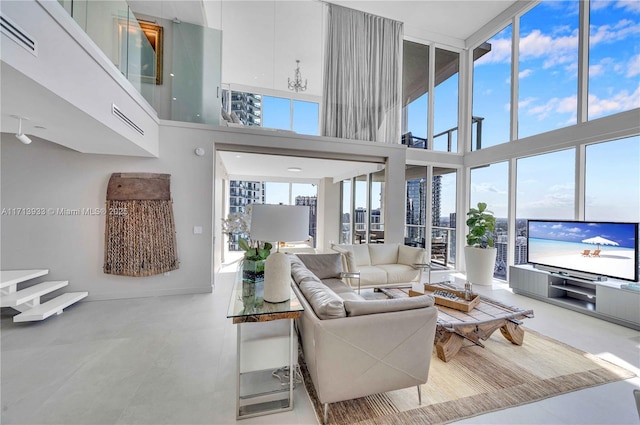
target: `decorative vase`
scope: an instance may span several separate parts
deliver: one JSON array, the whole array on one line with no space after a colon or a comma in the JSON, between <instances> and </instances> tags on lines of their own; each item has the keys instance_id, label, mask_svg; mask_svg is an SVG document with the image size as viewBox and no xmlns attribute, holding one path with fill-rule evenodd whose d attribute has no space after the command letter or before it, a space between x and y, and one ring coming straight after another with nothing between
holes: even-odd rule
<instances>
[{"instance_id":1,"label":"decorative vase","mask_svg":"<svg viewBox=\"0 0 640 425\"><path fill-rule=\"evenodd\" d=\"M253 296L255 293L255 287L258 282L264 281L265 260L251 260L243 259L242 270L243 296Z\"/></svg>"},{"instance_id":2,"label":"decorative vase","mask_svg":"<svg viewBox=\"0 0 640 425\"><path fill-rule=\"evenodd\" d=\"M481 248L466 246L464 248L466 272L467 280L473 284L482 285L491 285L493 281L493 276L497 252L497 248Z\"/></svg>"}]
</instances>

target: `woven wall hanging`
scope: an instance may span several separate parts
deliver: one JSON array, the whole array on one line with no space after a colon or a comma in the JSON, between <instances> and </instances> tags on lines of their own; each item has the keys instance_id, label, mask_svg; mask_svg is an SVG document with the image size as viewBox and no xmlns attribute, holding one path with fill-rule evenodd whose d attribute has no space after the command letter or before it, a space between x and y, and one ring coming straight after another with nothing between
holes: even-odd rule
<instances>
[{"instance_id":1,"label":"woven wall hanging","mask_svg":"<svg viewBox=\"0 0 640 425\"><path fill-rule=\"evenodd\" d=\"M177 254L175 227L170 190L170 174L134 173L113 173L108 183L107 194L104 273L118 275L141 277L154 275L178 269L179 265Z\"/></svg>"}]
</instances>

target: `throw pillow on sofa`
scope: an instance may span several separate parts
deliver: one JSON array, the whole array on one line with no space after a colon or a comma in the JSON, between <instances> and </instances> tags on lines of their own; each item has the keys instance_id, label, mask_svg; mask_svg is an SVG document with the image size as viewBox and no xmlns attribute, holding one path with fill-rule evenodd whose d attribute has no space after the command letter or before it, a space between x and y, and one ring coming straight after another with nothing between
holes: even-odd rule
<instances>
[{"instance_id":1,"label":"throw pillow on sofa","mask_svg":"<svg viewBox=\"0 0 640 425\"><path fill-rule=\"evenodd\" d=\"M311 305L316 315L321 319L329 319L346 317L346 313L343 300L337 294L324 284L311 280L305 280L301 282L299 287L305 298Z\"/></svg>"},{"instance_id":2,"label":"throw pillow on sofa","mask_svg":"<svg viewBox=\"0 0 640 425\"><path fill-rule=\"evenodd\" d=\"M404 245L399 245L398 256L398 263L407 265L412 266L417 263L426 263L425 255L424 255L426 251L422 248L412 247Z\"/></svg>"},{"instance_id":3,"label":"throw pillow on sofa","mask_svg":"<svg viewBox=\"0 0 640 425\"><path fill-rule=\"evenodd\" d=\"M334 254L297 254L298 257L306 267L320 279L337 278L339 279L342 271L342 267L341 254L338 253Z\"/></svg>"},{"instance_id":4,"label":"throw pillow on sofa","mask_svg":"<svg viewBox=\"0 0 640 425\"><path fill-rule=\"evenodd\" d=\"M422 295L416 297L372 300L366 300L360 301L352 300L344 301L344 308L349 316L356 316L383 313L408 310L434 306L434 298L430 295Z\"/></svg>"}]
</instances>

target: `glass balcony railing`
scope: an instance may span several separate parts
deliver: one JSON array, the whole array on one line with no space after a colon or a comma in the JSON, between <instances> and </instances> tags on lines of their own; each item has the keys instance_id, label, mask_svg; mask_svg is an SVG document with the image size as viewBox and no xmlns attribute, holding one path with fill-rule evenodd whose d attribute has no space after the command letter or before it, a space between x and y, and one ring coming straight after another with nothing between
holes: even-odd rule
<instances>
[{"instance_id":1,"label":"glass balcony railing","mask_svg":"<svg viewBox=\"0 0 640 425\"><path fill-rule=\"evenodd\" d=\"M136 89L158 113L158 117L162 119L218 125L220 121L220 107L221 52L222 38L221 31L184 22L157 17L150 21L138 19L125 0L58 0L59 4L63 7Z\"/></svg>"},{"instance_id":2,"label":"glass balcony railing","mask_svg":"<svg viewBox=\"0 0 640 425\"><path fill-rule=\"evenodd\" d=\"M433 226L431 240L431 262L450 268L455 268L456 264L455 246L456 228ZM405 224L405 233L404 244L409 246L422 247L426 246L426 225L419 225Z\"/></svg>"},{"instance_id":3,"label":"glass balcony railing","mask_svg":"<svg viewBox=\"0 0 640 425\"><path fill-rule=\"evenodd\" d=\"M446 143L446 152L451 152L457 138L458 128L457 126L433 135L434 143L434 149L436 150L443 151L439 147L442 143ZM410 132L403 134L401 143L409 147L427 149L427 139L415 136ZM482 141L482 123L485 118L473 116L472 119L472 128L475 127L475 130L473 134L473 139L476 145L474 149L478 150L481 149Z\"/></svg>"},{"instance_id":4,"label":"glass balcony railing","mask_svg":"<svg viewBox=\"0 0 640 425\"><path fill-rule=\"evenodd\" d=\"M68 11L75 21L107 56L118 69L145 98L152 105L154 101L154 90L145 90L144 83L156 83L158 66L156 52L162 45L158 44L162 34L158 34L158 29L153 37L150 30L142 27L125 1L58 0L60 4Z\"/></svg>"}]
</instances>

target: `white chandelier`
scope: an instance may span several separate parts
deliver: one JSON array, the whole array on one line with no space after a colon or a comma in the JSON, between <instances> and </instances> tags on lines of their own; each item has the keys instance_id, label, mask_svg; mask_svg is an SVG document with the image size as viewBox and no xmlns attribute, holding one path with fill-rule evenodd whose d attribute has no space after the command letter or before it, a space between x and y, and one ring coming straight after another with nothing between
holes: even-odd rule
<instances>
[{"instance_id":1,"label":"white chandelier","mask_svg":"<svg viewBox=\"0 0 640 425\"><path fill-rule=\"evenodd\" d=\"M295 70L294 79L292 82L290 78L288 78L288 88L297 92L301 91L305 91L307 88L307 79L304 80L304 85L302 84L302 80L299 66L300 60L296 60L297 65Z\"/></svg>"}]
</instances>

